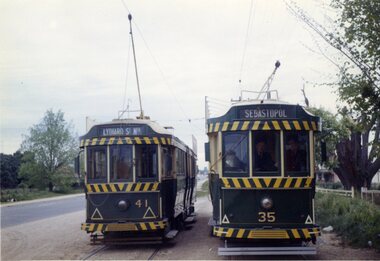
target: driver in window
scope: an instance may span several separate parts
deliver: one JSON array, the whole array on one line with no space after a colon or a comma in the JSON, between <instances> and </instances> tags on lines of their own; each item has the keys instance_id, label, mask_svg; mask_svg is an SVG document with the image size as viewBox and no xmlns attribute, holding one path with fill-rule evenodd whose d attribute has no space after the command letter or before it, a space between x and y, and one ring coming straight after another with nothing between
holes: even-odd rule
<instances>
[{"instance_id":1,"label":"driver in window","mask_svg":"<svg viewBox=\"0 0 380 261\"><path fill-rule=\"evenodd\" d=\"M255 156L255 170L260 171L273 171L277 170L277 169L273 160L272 159L271 155L266 150L266 144L265 140L259 140L256 145Z\"/></svg>"},{"instance_id":2,"label":"driver in window","mask_svg":"<svg viewBox=\"0 0 380 261\"><path fill-rule=\"evenodd\" d=\"M290 137L287 145L288 148L286 152L287 165L287 170L290 171L305 171L306 169L306 155L305 151L299 149L299 143L297 137Z\"/></svg>"}]
</instances>

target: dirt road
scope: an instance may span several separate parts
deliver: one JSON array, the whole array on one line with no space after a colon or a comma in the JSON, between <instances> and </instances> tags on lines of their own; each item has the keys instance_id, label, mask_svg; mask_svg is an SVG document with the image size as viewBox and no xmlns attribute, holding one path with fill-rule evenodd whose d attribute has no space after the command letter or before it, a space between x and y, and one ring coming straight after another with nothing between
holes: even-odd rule
<instances>
[{"instance_id":1,"label":"dirt road","mask_svg":"<svg viewBox=\"0 0 380 261\"><path fill-rule=\"evenodd\" d=\"M157 248L157 246L107 247L94 254L94 251L102 247L89 245L89 238L87 234L80 230L80 223L84 221L85 215L84 211L76 212L60 216L32 222L7 228L1 230L1 260L20 260L31 259L35 260L46 259L67 259L76 260L80 259L107 260L134 259L146 260L151 259L167 259L172 260L195 259L229 259L217 256L217 249L221 242L218 238L213 238L209 236L209 228L207 223L211 213L211 205L206 196L198 199L196 206L198 216L197 221L192 228L181 232L172 243ZM323 236L319 243L318 250L318 255L309 259L380 259L380 254L372 250L362 249L343 248L340 244L339 239L335 238L333 234L329 234ZM290 257L272 256L264 259L304 259L305 257L294 256ZM252 259L252 257L239 257L234 259ZM263 259L262 256L256 259Z\"/></svg>"}]
</instances>

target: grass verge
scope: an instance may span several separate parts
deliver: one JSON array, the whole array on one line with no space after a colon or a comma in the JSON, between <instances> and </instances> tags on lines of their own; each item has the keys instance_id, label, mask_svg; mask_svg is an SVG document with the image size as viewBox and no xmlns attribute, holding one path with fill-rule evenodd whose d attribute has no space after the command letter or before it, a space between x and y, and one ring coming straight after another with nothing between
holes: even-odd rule
<instances>
[{"instance_id":1,"label":"grass verge","mask_svg":"<svg viewBox=\"0 0 380 261\"><path fill-rule=\"evenodd\" d=\"M373 247L380 251L380 209L375 205L360 199L354 198L354 199L346 197L330 194L317 193L315 202L317 223L323 227L331 225L334 229L342 238L343 242L353 246L362 247L368 247L370 241Z\"/></svg>"},{"instance_id":2,"label":"grass verge","mask_svg":"<svg viewBox=\"0 0 380 261\"><path fill-rule=\"evenodd\" d=\"M71 191L64 193L60 192L49 192L48 190L26 189L17 188L19 189L7 189L1 190L1 204L5 204L9 203L14 202L29 200L46 198L55 197L59 196L72 194L81 193L83 192L83 189L77 189L69 190Z\"/></svg>"},{"instance_id":3,"label":"grass verge","mask_svg":"<svg viewBox=\"0 0 380 261\"><path fill-rule=\"evenodd\" d=\"M197 197L201 197L206 196L209 194L209 181L207 180L200 186L202 187L198 190L196 192Z\"/></svg>"}]
</instances>

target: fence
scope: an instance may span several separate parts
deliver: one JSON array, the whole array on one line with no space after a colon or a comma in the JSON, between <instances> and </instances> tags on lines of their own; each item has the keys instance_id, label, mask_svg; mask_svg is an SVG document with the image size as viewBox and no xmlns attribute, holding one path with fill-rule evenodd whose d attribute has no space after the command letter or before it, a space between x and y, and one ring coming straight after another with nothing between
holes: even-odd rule
<instances>
[{"instance_id":1,"label":"fence","mask_svg":"<svg viewBox=\"0 0 380 261\"><path fill-rule=\"evenodd\" d=\"M380 191L378 190L369 190L366 188L362 187L361 190L361 198L368 201L372 202L373 204L380 205Z\"/></svg>"},{"instance_id":2,"label":"fence","mask_svg":"<svg viewBox=\"0 0 380 261\"><path fill-rule=\"evenodd\" d=\"M355 192L354 187L351 188L351 190L344 190L332 189L328 189L316 187L316 191L318 192L327 193L331 193L343 196L350 197L354 198Z\"/></svg>"}]
</instances>

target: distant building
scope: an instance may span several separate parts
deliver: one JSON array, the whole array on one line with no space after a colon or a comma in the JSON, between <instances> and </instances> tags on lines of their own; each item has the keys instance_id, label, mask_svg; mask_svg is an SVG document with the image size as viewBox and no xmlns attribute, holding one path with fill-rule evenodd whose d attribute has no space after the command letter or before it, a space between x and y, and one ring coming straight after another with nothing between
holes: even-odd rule
<instances>
[{"instance_id":1,"label":"distant building","mask_svg":"<svg viewBox=\"0 0 380 261\"><path fill-rule=\"evenodd\" d=\"M340 182L340 181L338 177L335 173L334 171L326 169L320 169L316 171L316 179L317 183L323 184L324 183L333 183Z\"/></svg>"}]
</instances>

